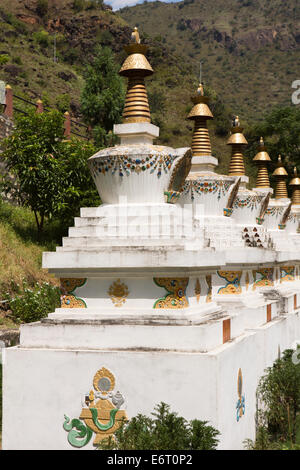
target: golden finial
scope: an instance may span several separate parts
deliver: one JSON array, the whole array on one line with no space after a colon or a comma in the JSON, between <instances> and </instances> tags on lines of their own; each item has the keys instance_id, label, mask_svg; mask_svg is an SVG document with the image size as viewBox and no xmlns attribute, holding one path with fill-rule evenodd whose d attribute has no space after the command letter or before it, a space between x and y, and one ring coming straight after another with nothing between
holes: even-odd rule
<instances>
[{"instance_id":1,"label":"golden finial","mask_svg":"<svg viewBox=\"0 0 300 470\"><path fill-rule=\"evenodd\" d=\"M204 91L202 83L200 83L197 90L197 94L203 96L204 96Z\"/></svg>"},{"instance_id":2,"label":"golden finial","mask_svg":"<svg viewBox=\"0 0 300 470\"><path fill-rule=\"evenodd\" d=\"M296 167L294 167L294 174L292 179L289 184L289 186L292 186L292 204L295 205L300 205L300 179Z\"/></svg>"},{"instance_id":3,"label":"golden finial","mask_svg":"<svg viewBox=\"0 0 300 470\"><path fill-rule=\"evenodd\" d=\"M260 141L258 147L258 152L254 158L253 160L258 166L258 170L256 182L256 187L261 187L265 188L266 187L270 187L270 183L269 178L267 164L272 161L265 147L263 137L260 137Z\"/></svg>"},{"instance_id":4,"label":"golden finial","mask_svg":"<svg viewBox=\"0 0 300 470\"><path fill-rule=\"evenodd\" d=\"M140 44L140 38L139 34L138 29L137 27L134 27L134 31L131 34L131 38L133 43Z\"/></svg>"},{"instance_id":5,"label":"golden finial","mask_svg":"<svg viewBox=\"0 0 300 470\"><path fill-rule=\"evenodd\" d=\"M227 142L227 145L231 145L232 149L231 158L229 169L229 176L240 176L245 175L245 167L244 162L243 147L248 144L248 143L243 134L243 129L240 125L239 116L235 116L232 123L231 134Z\"/></svg>"},{"instance_id":6,"label":"golden finial","mask_svg":"<svg viewBox=\"0 0 300 470\"><path fill-rule=\"evenodd\" d=\"M281 155L278 155L278 160L275 171L274 170L273 175L276 179L275 198L275 199L288 198L287 186L285 180L288 175L288 174L283 165Z\"/></svg>"},{"instance_id":7,"label":"golden finial","mask_svg":"<svg viewBox=\"0 0 300 470\"><path fill-rule=\"evenodd\" d=\"M150 110L148 100L147 92L145 87L144 78L152 74L153 70L145 56L147 50L147 46L140 43L140 39L137 27L135 27L131 35L132 42L124 48L128 55L123 64L119 72L120 75L128 78L128 85L123 113L123 123L144 122L151 122Z\"/></svg>"},{"instance_id":8,"label":"golden finial","mask_svg":"<svg viewBox=\"0 0 300 470\"><path fill-rule=\"evenodd\" d=\"M233 119L233 127L240 127L240 125L239 116L235 116Z\"/></svg>"},{"instance_id":9,"label":"golden finial","mask_svg":"<svg viewBox=\"0 0 300 470\"><path fill-rule=\"evenodd\" d=\"M208 97L204 95L204 91L202 83L200 83L197 90L195 95L191 99L194 105L192 109L186 119L193 120L195 121L191 149L192 147L192 156L211 156L211 146L208 128L207 127L207 120L213 119L213 114L212 114L208 105L209 101Z\"/></svg>"}]
</instances>

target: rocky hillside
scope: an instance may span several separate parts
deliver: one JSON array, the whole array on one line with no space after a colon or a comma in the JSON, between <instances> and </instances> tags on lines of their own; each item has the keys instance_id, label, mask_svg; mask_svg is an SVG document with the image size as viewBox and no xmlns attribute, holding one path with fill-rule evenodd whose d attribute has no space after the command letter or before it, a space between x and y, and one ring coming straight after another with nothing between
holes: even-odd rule
<instances>
[{"instance_id":1,"label":"rocky hillside","mask_svg":"<svg viewBox=\"0 0 300 470\"><path fill-rule=\"evenodd\" d=\"M15 93L28 99L34 100L41 97L46 104L59 107L63 110L69 106L73 115L80 116L80 94L84 81L84 70L93 57L94 49L97 44L110 46L116 54L116 61L121 64L125 57L122 46L128 42L134 20L130 25L117 13L97 0L2 0L0 7L0 24L3 38L0 49L0 79L12 85ZM177 146L189 145L192 127L185 119L190 107L190 96L194 91L198 81L195 71L195 64L179 50L174 49L165 39L159 36L145 34L142 40L149 45L149 59L155 70L154 76L147 80L153 121L161 127L161 143ZM215 104L221 123L226 120L230 110L223 109L222 97L215 97ZM214 144L215 149L221 149L223 141L221 137L216 137ZM54 38L56 38L56 62L54 62ZM17 105L24 108L23 104Z\"/></svg>"},{"instance_id":2,"label":"rocky hillside","mask_svg":"<svg viewBox=\"0 0 300 470\"><path fill-rule=\"evenodd\" d=\"M120 65L125 56L122 46L128 42L133 25L138 24L144 41L149 45L149 59L155 71L155 75L147 80L153 121L161 127L160 143L176 146L190 145L192 126L185 118L191 107L190 98L198 82L199 62L203 60L203 75L205 84L209 85L215 121L212 125L213 148L220 160L219 171L227 171L229 152L224 140L232 113L238 113L243 124L252 123L260 119L265 111L277 104L290 104L291 82L299 77L296 72L299 61L299 0L273 1L261 0L215 0L213 8L208 0L187 0L177 3L151 2L114 12L99 0L0 0L0 23L2 34L0 53L0 79L10 84L19 96L32 100L42 98L46 104L58 107L63 111L69 108L74 116L80 116L80 94L84 81L84 71L93 58L94 48L98 44L110 46L116 54L116 60ZM26 105L18 102L18 107L25 109ZM56 44L56 60L54 61L54 44Z\"/></svg>"},{"instance_id":3,"label":"rocky hillside","mask_svg":"<svg viewBox=\"0 0 300 470\"><path fill-rule=\"evenodd\" d=\"M107 7L99 5L95 1L51 0L1 0L0 9L0 23L2 34L2 39L0 49L0 80L4 80L13 86L14 91L24 97L31 99L43 98L46 104L64 107L70 102L72 111L75 115L79 113L79 98L83 80L82 74L87 63L92 59L94 47L97 43L103 44L112 43L115 50L120 51L130 32L126 22L116 15ZM54 44L56 40L56 61L54 61Z\"/></svg>"},{"instance_id":4,"label":"rocky hillside","mask_svg":"<svg viewBox=\"0 0 300 470\"><path fill-rule=\"evenodd\" d=\"M262 114L272 106L278 104L291 104L291 82L299 78L300 40L300 4L298 0L216 0L212 2L205 0L186 0L178 3L165 3L159 2L145 3L120 10L122 17L130 24L136 24L149 35L161 37L163 42L189 62L193 66L194 74L198 73L200 59L202 60L204 81L214 88L234 111L241 116L242 120L258 120Z\"/></svg>"}]
</instances>

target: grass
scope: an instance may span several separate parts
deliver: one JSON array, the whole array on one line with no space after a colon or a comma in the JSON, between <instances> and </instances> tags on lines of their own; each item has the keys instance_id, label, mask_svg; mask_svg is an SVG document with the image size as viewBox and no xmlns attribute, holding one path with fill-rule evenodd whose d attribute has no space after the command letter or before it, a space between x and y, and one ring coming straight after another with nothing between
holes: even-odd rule
<instances>
[{"instance_id":1,"label":"grass","mask_svg":"<svg viewBox=\"0 0 300 470\"><path fill-rule=\"evenodd\" d=\"M1 442L2 444L2 365L0 361L0 451L2 447Z\"/></svg>"},{"instance_id":2,"label":"grass","mask_svg":"<svg viewBox=\"0 0 300 470\"><path fill-rule=\"evenodd\" d=\"M18 285L22 285L24 279L29 286L34 286L37 282L49 282L55 285L58 284L57 280L44 269L42 269L42 255L43 251L49 251L54 249L57 243L59 243L61 234L61 227L57 224L53 223L47 225L44 237L38 242L36 229L33 215L29 209L14 206L8 203L2 203L0 206L0 300L3 300L6 293L12 295L18 291ZM0 310L0 329L17 327L8 317L4 310Z\"/></svg>"}]
</instances>

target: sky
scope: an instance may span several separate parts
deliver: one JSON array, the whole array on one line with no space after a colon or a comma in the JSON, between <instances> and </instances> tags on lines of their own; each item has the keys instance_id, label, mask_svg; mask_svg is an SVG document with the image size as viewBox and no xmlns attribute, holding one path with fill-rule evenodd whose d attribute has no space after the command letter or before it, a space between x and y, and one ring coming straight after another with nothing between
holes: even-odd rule
<instances>
[{"instance_id":1,"label":"sky","mask_svg":"<svg viewBox=\"0 0 300 470\"><path fill-rule=\"evenodd\" d=\"M126 6L132 6L144 2L144 0L105 0L104 3L111 5L113 8L113 10L117 10ZM171 0L164 0L165 3L171 3ZM176 1L181 1L179 0L172 0L173 4ZM154 1L156 0L152 0Z\"/></svg>"}]
</instances>

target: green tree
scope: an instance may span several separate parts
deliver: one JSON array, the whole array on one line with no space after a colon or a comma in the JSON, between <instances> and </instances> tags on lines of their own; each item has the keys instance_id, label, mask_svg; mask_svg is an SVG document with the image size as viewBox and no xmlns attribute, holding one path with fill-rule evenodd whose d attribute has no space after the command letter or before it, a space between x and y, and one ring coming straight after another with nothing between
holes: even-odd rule
<instances>
[{"instance_id":1,"label":"green tree","mask_svg":"<svg viewBox=\"0 0 300 470\"><path fill-rule=\"evenodd\" d=\"M291 171L292 166L300 166L300 107L290 105L286 107L276 107L267 114L262 122L252 127L247 135L248 140L250 144L247 153L253 157L256 152L258 143L260 136L263 136L267 145L268 151L273 161L277 161L277 158L280 153L285 158L285 162Z\"/></svg>"},{"instance_id":2,"label":"green tree","mask_svg":"<svg viewBox=\"0 0 300 470\"><path fill-rule=\"evenodd\" d=\"M258 435L259 441L266 445L268 441L273 442L277 441L282 443L286 442L295 443L298 424L298 415L300 408L300 364L292 360L293 350L285 350L281 358L275 361L272 367L267 368L265 375L261 378L258 389L258 398L261 406L258 412L258 421L260 428Z\"/></svg>"},{"instance_id":3,"label":"green tree","mask_svg":"<svg viewBox=\"0 0 300 470\"><path fill-rule=\"evenodd\" d=\"M105 145L107 136L112 129L114 123L119 123L123 108L125 92L123 81L118 74L118 67L115 62L113 53L110 48L98 46L95 52L95 57L93 63L87 68L85 85L81 97L81 111L87 124L91 125L94 129L96 143L101 146Z\"/></svg>"},{"instance_id":4,"label":"green tree","mask_svg":"<svg viewBox=\"0 0 300 470\"><path fill-rule=\"evenodd\" d=\"M115 434L115 440L110 437L101 443L101 449L112 450L112 449L121 450L213 450L217 448L219 432L205 421L195 420L188 422L176 413L170 411L170 406L164 403L155 406L154 411L152 414L153 418L140 414L133 418L128 422L123 421L120 427Z\"/></svg>"},{"instance_id":5,"label":"green tree","mask_svg":"<svg viewBox=\"0 0 300 470\"><path fill-rule=\"evenodd\" d=\"M4 176L3 188L8 193L20 204L30 207L34 213L39 236L43 231L45 219L57 218L67 223L79 208L81 200L86 196L90 203L99 204L99 200L96 195L91 177L87 167L87 158L96 152L93 145L74 139L69 142L64 140L63 129L63 115L56 111L38 114L32 111L28 116L17 117L15 132L4 141L4 151L2 155L8 171Z\"/></svg>"}]
</instances>

